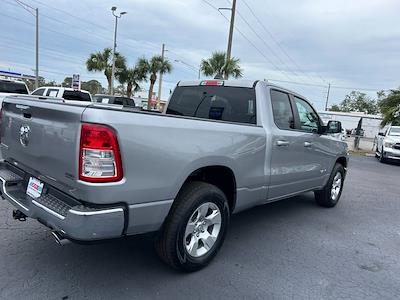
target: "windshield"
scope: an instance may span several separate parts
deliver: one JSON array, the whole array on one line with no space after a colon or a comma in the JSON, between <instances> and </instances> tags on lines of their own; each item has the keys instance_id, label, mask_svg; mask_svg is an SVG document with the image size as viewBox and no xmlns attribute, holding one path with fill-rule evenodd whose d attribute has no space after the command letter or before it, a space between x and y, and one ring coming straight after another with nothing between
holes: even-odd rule
<instances>
[{"instance_id":1,"label":"windshield","mask_svg":"<svg viewBox=\"0 0 400 300\"><path fill-rule=\"evenodd\" d=\"M254 88L231 87L215 86L189 86L185 87L177 87L170 99L166 113L168 114L193 117L205 119L219 120L240 123L256 124L256 102Z\"/></svg>"},{"instance_id":2,"label":"windshield","mask_svg":"<svg viewBox=\"0 0 400 300\"><path fill-rule=\"evenodd\" d=\"M68 90L64 91L63 98L67 100L84 101L91 101L91 99L90 94L78 91L66 91Z\"/></svg>"},{"instance_id":3,"label":"windshield","mask_svg":"<svg viewBox=\"0 0 400 300\"><path fill-rule=\"evenodd\" d=\"M0 81L0 92L2 93L6 93L25 94L29 94L29 93L25 85L26 84L13 82L4 81Z\"/></svg>"},{"instance_id":4,"label":"windshield","mask_svg":"<svg viewBox=\"0 0 400 300\"><path fill-rule=\"evenodd\" d=\"M391 128L389 134L391 136L400 136L400 128Z\"/></svg>"}]
</instances>

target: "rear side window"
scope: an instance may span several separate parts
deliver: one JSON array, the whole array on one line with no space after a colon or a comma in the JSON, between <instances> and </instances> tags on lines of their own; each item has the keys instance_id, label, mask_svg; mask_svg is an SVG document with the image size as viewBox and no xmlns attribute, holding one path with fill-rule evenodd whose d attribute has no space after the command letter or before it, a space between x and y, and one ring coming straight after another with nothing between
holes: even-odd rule
<instances>
[{"instance_id":1,"label":"rear side window","mask_svg":"<svg viewBox=\"0 0 400 300\"><path fill-rule=\"evenodd\" d=\"M217 120L239 123L256 124L256 100L254 88L225 87L223 86L192 86L188 87L177 87L170 99L166 113L168 114L200 118L204 119Z\"/></svg>"},{"instance_id":2,"label":"rear side window","mask_svg":"<svg viewBox=\"0 0 400 300\"><path fill-rule=\"evenodd\" d=\"M271 100L272 104L274 121L278 128L286 130L290 129L294 129L294 118L292 109L289 96L288 94L280 91L275 90L271 90Z\"/></svg>"},{"instance_id":3,"label":"rear side window","mask_svg":"<svg viewBox=\"0 0 400 300\"><path fill-rule=\"evenodd\" d=\"M118 105L123 105L123 98L119 97L115 97L117 98L114 98L114 100L113 104Z\"/></svg>"},{"instance_id":4,"label":"rear side window","mask_svg":"<svg viewBox=\"0 0 400 300\"><path fill-rule=\"evenodd\" d=\"M21 83L4 81L0 81L0 92L3 93L25 94L29 94L29 93L25 85L26 84Z\"/></svg>"},{"instance_id":5,"label":"rear side window","mask_svg":"<svg viewBox=\"0 0 400 300\"><path fill-rule=\"evenodd\" d=\"M45 90L44 88L42 88L35 90L32 94L32 95L43 96L43 94Z\"/></svg>"},{"instance_id":6,"label":"rear side window","mask_svg":"<svg viewBox=\"0 0 400 300\"><path fill-rule=\"evenodd\" d=\"M135 107L135 103L133 99L128 98L124 98L124 105L126 106Z\"/></svg>"},{"instance_id":7,"label":"rear side window","mask_svg":"<svg viewBox=\"0 0 400 300\"><path fill-rule=\"evenodd\" d=\"M55 97L57 97L58 93L59 90L57 89L48 89L47 94L46 92L46 96Z\"/></svg>"},{"instance_id":8,"label":"rear side window","mask_svg":"<svg viewBox=\"0 0 400 300\"><path fill-rule=\"evenodd\" d=\"M68 90L64 91L63 98L66 100L84 101L91 101L91 98L89 94L88 93L84 93L80 91L66 91Z\"/></svg>"}]
</instances>

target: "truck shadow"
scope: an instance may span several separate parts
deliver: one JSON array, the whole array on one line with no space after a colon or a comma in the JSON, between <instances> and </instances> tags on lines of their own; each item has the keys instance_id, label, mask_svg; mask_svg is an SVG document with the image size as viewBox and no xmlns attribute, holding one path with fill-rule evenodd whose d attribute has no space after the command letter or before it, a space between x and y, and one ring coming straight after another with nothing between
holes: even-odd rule
<instances>
[{"instance_id":1,"label":"truck shadow","mask_svg":"<svg viewBox=\"0 0 400 300\"><path fill-rule=\"evenodd\" d=\"M257 207L232 216L230 228L226 241L219 254L209 266L197 273L185 274L176 271L163 264L158 258L153 247L153 235L135 236L106 242L102 244L89 245L69 244L62 247L57 246L50 238L38 242L34 240L25 241L26 253L20 254L20 265L26 265L40 275L36 276L38 282L52 282L54 291L68 291L65 296L81 295L81 291L96 291L96 295L109 294L111 289L129 295L133 292L146 294L149 289L153 291L162 290L167 284L176 289L185 284L190 285L207 274L214 276L222 272L225 267L235 267L236 262L245 263L241 260L246 254L246 246L265 248L276 235L284 235L286 230L299 226L299 222L307 223L309 215L322 210L314 204L314 196L310 193L304 195ZM283 222L287 223L284 228L278 228ZM265 261L268 257L259 257ZM266 252L263 256L269 256Z\"/></svg>"},{"instance_id":2,"label":"truck shadow","mask_svg":"<svg viewBox=\"0 0 400 300\"><path fill-rule=\"evenodd\" d=\"M90 273L92 278L98 278L91 283L101 282L100 278L118 281L118 278L122 279L131 278L136 280L139 274L144 282L153 281L162 278L166 274L180 277L181 273L175 271L164 265L158 258L153 247L154 235L140 235L93 245L86 245L70 244L60 248L53 249L50 255L67 262L74 268L75 276L85 278L84 273ZM222 248L221 252L235 252L235 245L237 240L240 239L240 244L246 244L251 243L268 233L268 228L274 228L276 223L280 220L284 219L289 221L295 215L301 214L303 215L310 211L319 209L314 203L314 199L312 193L299 196L281 201L260 206L251 209L232 216L229 232L224 246L229 245L229 250ZM218 262L219 256L217 256L216 262L212 263L209 268L215 266ZM224 253L228 256L230 253Z\"/></svg>"}]
</instances>

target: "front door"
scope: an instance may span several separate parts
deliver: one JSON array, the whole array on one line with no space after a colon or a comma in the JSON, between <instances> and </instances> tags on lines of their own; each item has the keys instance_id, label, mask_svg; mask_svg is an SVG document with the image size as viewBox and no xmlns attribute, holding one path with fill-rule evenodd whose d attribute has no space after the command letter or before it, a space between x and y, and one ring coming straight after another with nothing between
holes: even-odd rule
<instances>
[{"instance_id":1,"label":"front door","mask_svg":"<svg viewBox=\"0 0 400 300\"><path fill-rule=\"evenodd\" d=\"M296 128L300 134L298 138L300 143L303 147L302 152L303 163L302 168L302 190L307 190L316 188L321 186L327 171L327 161L331 161L331 159L325 160L323 159L327 157L325 154L327 149L323 148L328 145L320 139L320 120L317 114L311 105L307 101L296 96L293 96L293 100L295 109L295 116L298 121L296 125Z\"/></svg>"},{"instance_id":2,"label":"front door","mask_svg":"<svg viewBox=\"0 0 400 300\"><path fill-rule=\"evenodd\" d=\"M272 141L271 162L270 182L268 196L268 201L272 201L281 198L289 196L303 190L304 186L304 175L307 162L304 156L304 152L303 137L304 133L296 129L296 122L294 103L290 98L289 93L273 89L271 91L271 100L274 122L275 125L271 128Z\"/></svg>"}]
</instances>

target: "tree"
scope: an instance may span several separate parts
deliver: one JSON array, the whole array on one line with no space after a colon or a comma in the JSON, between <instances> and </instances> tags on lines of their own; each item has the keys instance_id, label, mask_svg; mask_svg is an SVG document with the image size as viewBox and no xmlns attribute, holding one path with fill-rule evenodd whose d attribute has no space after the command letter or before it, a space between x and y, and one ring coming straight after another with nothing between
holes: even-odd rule
<instances>
[{"instance_id":1,"label":"tree","mask_svg":"<svg viewBox=\"0 0 400 300\"><path fill-rule=\"evenodd\" d=\"M243 76L243 71L239 65L241 61L237 58L232 57L227 63L226 60L226 53L222 52L214 52L209 59L203 59L201 63L201 70L204 75L208 76L212 76L216 78L225 78L227 79L232 76L235 78L239 78Z\"/></svg>"},{"instance_id":2,"label":"tree","mask_svg":"<svg viewBox=\"0 0 400 300\"><path fill-rule=\"evenodd\" d=\"M127 84L126 96L130 98L132 95L132 91L136 92L141 90L140 85L141 82L147 80L148 67L147 62L142 59L139 59L136 65L131 68L128 68L122 71L120 75L120 80L122 84Z\"/></svg>"},{"instance_id":3,"label":"tree","mask_svg":"<svg viewBox=\"0 0 400 300\"><path fill-rule=\"evenodd\" d=\"M64 80L61 85L63 86L61 87L64 87L71 88L72 84L72 77L65 77Z\"/></svg>"},{"instance_id":4,"label":"tree","mask_svg":"<svg viewBox=\"0 0 400 300\"><path fill-rule=\"evenodd\" d=\"M391 124L395 126L400 126L400 88L396 90L392 90L387 94L383 92L378 92L378 100L379 98L378 104L381 112L383 116L383 120L381 124L383 126L388 125L386 124Z\"/></svg>"},{"instance_id":5,"label":"tree","mask_svg":"<svg viewBox=\"0 0 400 300\"><path fill-rule=\"evenodd\" d=\"M125 86L123 84L119 84L121 85L116 85L118 86L114 87L114 94L116 95L125 96Z\"/></svg>"},{"instance_id":6,"label":"tree","mask_svg":"<svg viewBox=\"0 0 400 300\"><path fill-rule=\"evenodd\" d=\"M334 105L333 104L329 110L330 111L338 112L341 111L339 105L335 104Z\"/></svg>"},{"instance_id":7,"label":"tree","mask_svg":"<svg viewBox=\"0 0 400 300\"><path fill-rule=\"evenodd\" d=\"M108 92L111 93L111 87L112 65L112 52L111 48L105 48L102 52L98 52L90 54L90 56L86 62L86 66L88 71L95 72L100 71L98 72L103 72L107 79L108 85ZM116 52L115 55L115 76L118 80L121 73L126 67L126 61L125 57Z\"/></svg>"},{"instance_id":8,"label":"tree","mask_svg":"<svg viewBox=\"0 0 400 300\"><path fill-rule=\"evenodd\" d=\"M149 61L144 58L140 59L139 58L138 64L142 69L146 71L146 74L150 74L150 85L148 95L148 108L150 108L151 104L151 98L152 100L154 86L157 79L157 73L164 74L170 73L172 70L172 66L170 62L166 59L163 59L162 56L157 55L152 57Z\"/></svg>"},{"instance_id":9,"label":"tree","mask_svg":"<svg viewBox=\"0 0 400 300\"><path fill-rule=\"evenodd\" d=\"M340 103L339 107L340 111L347 112L362 112L370 114L376 114L379 112L379 108L376 101L365 94L358 91L352 91L350 94L346 95L345 99Z\"/></svg>"},{"instance_id":10,"label":"tree","mask_svg":"<svg viewBox=\"0 0 400 300\"><path fill-rule=\"evenodd\" d=\"M81 88L82 90L86 90L90 92L92 94L96 94L101 93L103 92L103 88L100 82L96 80L89 80L91 81L83 82L81 84Z\"/></svg>"},{"instance_id":11,"label":"tree","mask_svg":"<svg viewBox=\"0 0 400 300\"><path fill-rule=\"evenodd\" d=\"M29 91L33 92L36 88L35 87L35 81L30 79L23 79L23 81L27 84ZM40 76L39 77L39 82L38 86L40 87L42 86L46 86L46 83L44 77Z\"/></svg>"}]
</instances>

